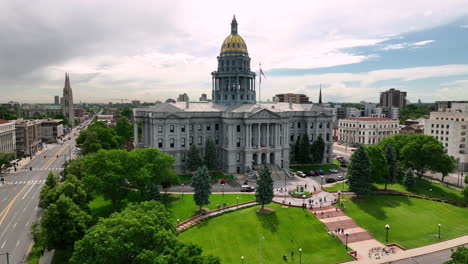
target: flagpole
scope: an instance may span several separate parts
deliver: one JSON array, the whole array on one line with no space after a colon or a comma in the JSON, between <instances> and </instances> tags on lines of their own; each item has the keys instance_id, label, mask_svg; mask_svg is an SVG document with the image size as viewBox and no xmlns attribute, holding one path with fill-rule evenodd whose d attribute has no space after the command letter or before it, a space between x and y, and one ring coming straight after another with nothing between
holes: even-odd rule
<instances>
[{"instance_id":1,"label":"flagpole","mask_svg":"<svg viewBox=\"0 0 468 264\"><path fill-rule=\"evenodd\" d=\"M261 104L261 63L259 63L259 104Z\"/></svg>"}]
</instances>

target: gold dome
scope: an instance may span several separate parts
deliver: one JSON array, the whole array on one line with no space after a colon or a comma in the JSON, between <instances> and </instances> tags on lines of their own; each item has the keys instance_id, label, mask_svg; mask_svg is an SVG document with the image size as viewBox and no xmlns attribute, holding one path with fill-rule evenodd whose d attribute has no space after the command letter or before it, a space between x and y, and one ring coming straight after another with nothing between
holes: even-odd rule
<instances>
[{"instance_id":1,"label":"gold dome","mask_svg":"<svg viewBox=\"0 0 468 264\"><path fill-rule=\"evenodd\" d=\"M247 46L245 42L241 36L237 34L230 34L224 41L221 48L221 56L226 55L240 55L239 53L244 53L242 54L241 55L247 55L248 53Z\"/></svg>"}]
</instances>

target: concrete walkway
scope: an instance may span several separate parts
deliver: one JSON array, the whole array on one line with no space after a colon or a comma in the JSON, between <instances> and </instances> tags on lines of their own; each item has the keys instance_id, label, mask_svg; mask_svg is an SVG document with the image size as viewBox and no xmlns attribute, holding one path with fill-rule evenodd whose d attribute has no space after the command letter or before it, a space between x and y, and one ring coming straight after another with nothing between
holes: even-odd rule
<instances>
[{"instance_id":1,"label":"concrete walkway","mask_svg":"<svg viewBox=\"0 0 468 264\"><path fill-rule=\"evenodd\" d=\"M48 264L52 263L53 258L54 256L55 250L50 250L52 251L45 251L43 255L40 258L38 263L41 264Z\"/></svg>"}]
</instances>

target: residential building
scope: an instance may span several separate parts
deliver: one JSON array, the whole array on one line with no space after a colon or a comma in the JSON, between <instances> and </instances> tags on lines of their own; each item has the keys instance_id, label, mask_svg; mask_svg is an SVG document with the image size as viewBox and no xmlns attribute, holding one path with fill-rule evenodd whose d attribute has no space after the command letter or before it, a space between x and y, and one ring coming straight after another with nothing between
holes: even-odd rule
<instances>
[{"instance_id":1,"label":"residential building","mask_svg":"<svg viewBox=\"0 0 468 264\"><path fill-rule=\"evenodd\" d=\"M343 142L349 144L361 144L366 145L375 144L379 142L383 139L394 135L398 133L399 129L399 125L398 120L394 120L389 118L358 117L356 118L348 118L342 119L338 121L338 141Z\"/></svg>"},{"instance_id":2,"label":"residential building","mask_svg":"<svg viewBox=\"0 0 468 264\"><path fill-rule=\"evenodd\" d=\"M177 102L184 102L189 101L189 98L187 94L185 92L184 94L180 94L177 99Z\"/></svg>"},{"instance_id":3,"label":"residential building","mask_svg":"<svg viewBox=\"0 0 468 264\"><path fill-rule=\"evenodd\" d=\"M141 104L140 100L132 100L132 104L133 106L137 106Z\"/></svg>"},{"instance_id":4,"label":"residential building","mask_svg":"<svg viewBox=\"0 0 468 264\"><path fill-rule=\"evenodd\" d=\"M405 92L392 88L384 92L381 92L380 97L380 106L386 108L396 107L402 109L406 108L406 102L407 92Z\"/></svg>"},{"instance_id":5,"label":"residential building","mask_svg":"<svg viewBox=\"0 0 468 264\"><path fill-rule=\"evenodd\" d=\"M20 157L28 156L32 157L39 149L41 145L41 120L24 120L20 119L15 121L16 144L17 156Z\"/></svg>"},{"instance_id":6,"label":"residential building","mask_svg":"<svg viewBox=\"0 0 468 264\"><path fill-rule=\"evenodd\" d=\"M169 103L176 103L176 100L175 100L171 98L168 99L164 102Z\"/></svg>"},{"instance_id":7,"label":"residential building","mask_svg":"<svg viewBox=\"0 0 468 264\"><path fill-rule=\"evenodd\" d=\"M207 94L203 93L199 99L199 101L204 102L205 101L209 101L207 97Z\"/></svg>"},{"instance_id":8,"label":"residential building","mask_svg":"<svg viewBox=\"0 0 468 264\"><path fill-rule=\"evenodd\" d=\"M306 104L310 103L309 98L304 94L297 94L291 93L287 93L285 94L277 94L273 99L273 101L280 102L284 102L288 103L291 102L295 104Z\"/></svg>"},{"instance_id":9,"label":"residential building","mask_svg":"<svg viewBox=\"0 0 468 264\"><path fill-rule=\"evenodd\" d=\"M402 126L400 126L400 134L424 134L424 130L425 118L421 118L417 120L412 120L410 119L406 120L404 125Z\"/></svg>"},{"instance_id":10,"label":"residential building","mask_svg":"<svg viewBox=\"0 0 468 264\"><path fill-rule=\"evenodd\" d=\"M441 112L448 111L454 112L455 111L468 112L468 101L437 101L435 102L437 111Z\"/></svg>"},{"instance_id":11,"label":"residential building","mask_svg":"<svg viewBox=\"0 0 468 264\"><path fill-rule=\"evenodd\" d=\"M0 152L5 153L12 153L16 156L16 132L15 125L14 121L8 121L0 119Z\"/></svg>"},{"instance_id":12,"label":"residential building","mask_svg":"<svg viewBox=\"0 0 468 264\"><path fill-rule=\"evenodd\" d=\"M41 122L41 137L43 141L54 141L58 138L62 137L64 133L64 129L63 124L60 123L64 120L58 119L54 119L48 118L50 119L42 119Z\"/></svg>"},{"instance_id":13,"label":"residential building","mask_svg":"<svg viewBox=\"0 0 468 264\"><path fill-rule=\"evenodd\" d=\"M72 127L74 127L74 111L73 96L72 89L70 85L70 81L68 73L67 73L65 77L65 84L63 90L63 103L62 108L63 106L63 112L64 116L68 119Z\"/></svg>"},{"instance_id":14,"label":"residential building","mask_svg":"<svg viewBox=\"0 0 468 264\"><path fill-rule=\"evenodd\" d=\"M163 103L147 108L134 108L134 146L139 147L154 147L175 157L175 173L187 173L187 152L191 145L195 144L199 148L203 149L208 138L212 138L216 144L219 169L227 173L243 173L248 172L259 164L268 164L284 168L289 168L291 145L304 134L308 134L312 143L319 137L324 139L326 146L323 162L327 163L332 161L332 130L333 112L321 106L309 104L297 104L290 102L272 102L260 104L256 102L255 73L250 70L250 60L246 43L238 33L235 17L231 24L231 33L223 42L218 60L218 69L212 73L212 102L191 102ZM142 134L141 141L138 133L138 125L141 121L142 127Z\"/></svg>"},{"instance_id":15,"label":"residential building","mask_svg":"<svg viewBox=\"0 0 468 264\"><path fill-rule=\"evenodd\" d=\"M61 105L49 104L24 104L21 106L20 113L21 117L37 117L46 115L50 116L51 115L57 115L62 113L62 107Z\"/></svg>"},{"instance_id":16,"label":"residential building","mask_svg":"<svg viewBox=\"0 0 468 264\"><path fill-rule=\"evenodd\" d=\"M56 105L60 105L60 97L59 96L55 96L54 99L54 104Z\"/></svg>"}]
</instances>

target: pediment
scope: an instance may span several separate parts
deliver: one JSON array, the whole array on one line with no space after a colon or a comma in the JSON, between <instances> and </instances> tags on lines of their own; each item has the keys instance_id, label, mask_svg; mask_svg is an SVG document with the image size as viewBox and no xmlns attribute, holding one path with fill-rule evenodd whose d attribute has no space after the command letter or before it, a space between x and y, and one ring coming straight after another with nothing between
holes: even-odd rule
<instances>
[{"instance_id":1,"label":"pediment","mask_svg":"<svg viewBox=\"0 0 468 264\"><path fill-rule=\"evenodd\" d=\"M168 114L168 115L164 117L167 119L179 119L182 118L174 114Z\"/></svg>"},{"instance_id":2,"label":"pediment","mask_svg":"<svg viewBox=\"0 0 468 264\"><path fill-rule=\"evenodd\" d=\"M256 119L276 119L281 117L277 114L273 112L266 109L263 109L249 116L249 118Z\"/></svg>"}]
</instances>

